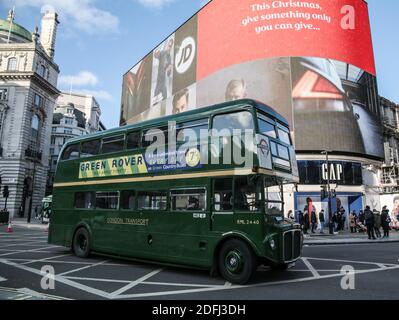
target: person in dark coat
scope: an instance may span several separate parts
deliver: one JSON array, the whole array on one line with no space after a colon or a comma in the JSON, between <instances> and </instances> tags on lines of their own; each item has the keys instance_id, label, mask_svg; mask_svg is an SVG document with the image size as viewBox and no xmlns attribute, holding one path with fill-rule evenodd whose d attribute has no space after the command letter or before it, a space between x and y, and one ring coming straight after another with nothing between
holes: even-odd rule
<instances>
[{"instance_id":1,"label":"person in dark coat","mask_svg":"<svg viewBox=\"0 0 399 320\"><path fill-rule=\"evenodd\" d=\"M381 217L381 225L383 229L384 233L383 239L384 238L389 238L389 232L391 219L390 218L389 211L385 205L382 210Z\"/></svg>"},{"instance_id":2,"label":"person in dark coat","mask_svg":"<svg viewBox=\"0 0 399 320\"><path fill-rule=\"evenodd\" d=\"M316 212L314 211L312 211L311 216L311 232L314 233L315 233L315 231L317 227L317 219Z\"/></svg>"},{"instance_id":3,"label":"person in dark coat","mask_svg":"<svg viewBox=\"0 0 399 320\"><path fill-rule=\"evenodd\" d=\"M298 209L298 223L300 224L302 231L304 228L304 219L303 214L300 209L299 211Z\"/></svg>"},{"instance_id":4,"label":"person in dark coat","mask_svg":"<svg viewBox=\"0 0 399 320\"><path fill-rule=\"evenodd\" d=\"M359 222L363 224L364 224L365 221L364 214L363 210L360 210L359 215Z\"/></svg>"},{"instance_id":5,"label":"person in dark coat","mask_svg":"<svg viewBox=\"0 0 399 320\"><path fill-rule=\"evenodd\" d=\"M324 213L325 214L324 210L321 210L319 214L320 229L320 233L323 234L324 232L325 217Z\"/></svg>"},{"instance_id":6,"label":"person in dark coat","mask_svg":"<svg viewBox=\"0 0 399 320\"><path fill-rule=\"evenodd\" d=\"M366 206L366 209L364 210L365 220L366 228L367 226L368 239L372 239L375 240L376 238L374 234L374 216L369 206Z\"/></svg>"},{"instance_id":7,"label":"person in dark coat","mask_svg":"<svg viewBox=\"0 0 399 320\"><path fill-rule=\"evenodd\" d=\"M304 227L304 234L307 234L310 227L309 219L309 215L307 211L305 211L304 215L303 213Z\"/></svg>"}]
</instances>

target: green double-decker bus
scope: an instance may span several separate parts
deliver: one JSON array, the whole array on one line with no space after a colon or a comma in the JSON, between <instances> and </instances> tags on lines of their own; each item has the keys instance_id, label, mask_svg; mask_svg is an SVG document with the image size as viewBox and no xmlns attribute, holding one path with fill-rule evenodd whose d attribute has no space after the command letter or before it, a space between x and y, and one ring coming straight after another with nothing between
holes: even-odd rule
<instances>
[{"instance_id":1,"label":"green double-decker bus","mask_svg":"<svg viewBox=\"0 0 399 320\"><path fill-rule=\"evenodd\" d=\"M212 274L219 274L232 283L246 284L261 264L283 269L301 257L303 237L300 226L284 218L283 185L299 183L296 158L290 135L288 122L271 108L259 102L246 99L203 108L115 129L71 140L64 146L59 159L54 185L52 217L49 232L49 243L69 247L80 257L86 257L91 253L170 265L178 265L211 270Z\"/></svg>"}]
</instances>

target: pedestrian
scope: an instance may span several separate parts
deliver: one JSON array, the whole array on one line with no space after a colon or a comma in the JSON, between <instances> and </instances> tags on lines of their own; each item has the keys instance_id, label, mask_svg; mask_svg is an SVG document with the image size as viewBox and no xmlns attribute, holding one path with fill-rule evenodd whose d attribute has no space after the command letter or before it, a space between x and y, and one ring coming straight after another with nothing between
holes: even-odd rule
<instances>
[{"instance_id":1,"label":"pedestrian","mask_svg":"<svg viewBox=\"0 0 399 320\"><path fill-rule=\"evenodd\" d=\"M298 223L300 224L301 230L304 230L304 219L303 214L300 209L299 211L298 209Z\"/></svg>"},{"instance_id":2,"label":"pedestrian","mask_svg":"<svg viewBox=\"0 0 399 320\"><path fill-rule=\"evenodd\" d=\"M324 229L325 219L324 210L321 210L319 213L320 230L320 234L323 234L324 233Z\"/></svg>"},{"instance_id":3,"label":"pedestrian","mask_svg":"<svg viewBox=\"0 0 399 320\"><path fill-rule=\"evenodd\" d=\"M303 213L304 227L304 234L307 234L310 227L309 216L309 214L306 210L304 214Z\"/></svg>"},{"instance_id":4,"label":"pedestrian","mask_svg":"<svg viewBox=\"0 0 399 320\"><path fill-rule=\"evenodd\" d=\"M367 227L368 239L372 239L374 240L376 239L374 233L374 216L372 211L371 211L369 206L366 206L364 212L366 227Z\"/></svg>"},{"instance_id":5,"label":"pedestrian","mask_svg":"<svg viewBox=\"0 0 399 320\"><path fill-rule=\"evenodd\" d=\"M337 217L337 232L341 231L342 221L342 216L340 211L339 211L336 213Z\"/></svg>"},{"instance_id":6,"label":"pedestrian","mask_svg":"<svg viewBox=\"0 0 399 320\"><path fill-rule=\"evenodd\" d=\"M359 213L359 219L360 223L364 225L365 223L365 219L363 210L360 210Z\"/></svg>"},{"instance_id":7,"label":"pedestrian","mask_svg":"<svg viewBox=\"0 0 399 320\"><path fill-rule=\"evenodd\" d=\"M350 213L349 217L350 229L351 233L355 233L356 231L356 212L354 211Z\"/></svg>"},{"instance_id":8,"label":"pedestrian","mask_svg":"<svg viewBox=\"0 0 399 320\"><path fill-rule=\"evenodd\" d=\"M381 238L381 234L380 230L381 226L381 217L380 212L379 212L375 209L373 210L374 220L374 225L375 233L377 238Z\"/></svg>"},{"instance_id":9,"label":"pedestrian","mask_svg":"<svg viewBox=\"0 0 399 320\"><path fill-rule=\"evenodd\" d=\"M332 221L334 228L334 232L337 232L338 230L338 221L337 212L334 212L333 216L332 217Z\"/></svg>"},{"instance_id":10,"label":"pedestrian","mask_svg":"<svg viewBox=\"0 0 399 320\"><path fill-rule=\"evenodd\" d=\"M345 229L346 216L346 212L344 208L342 206L340 210L341 216L341 230L344 231Z\"/></svg>"},{"instance_id":11,"label":"pedestrian","mask_svg":"<svg viewBox=\"0 0 399 320\"><path fill-rule=\"evenodd\" d=\"M389 211L387 208L387 206L384 206L382 210L381 217L381 224L384 231L384 234L383 238L389 238L389 232L391 220L389 213Z\"/></svg>"},{"instance_id":12,"label":"pedestrian","mask_svg":"<svg viewBox=\"0 0 399 320\"><path fill-rule=\"evenodd\" d=\"M314 210L312 210L311 217L311 232L314 234L317 227L317 220L316 211Z\"/></svg>"},{"instance_id":13,"label":"pedestrian","mask_svg":"<svg viewBox=\"0 0 399 320\"><path fill-rule=\"evenodd\" d=\"M289 210L287 215L288 219L292 220L290 221L295 221L295 217L292 210Z\"/></svg>"}]
</instances>

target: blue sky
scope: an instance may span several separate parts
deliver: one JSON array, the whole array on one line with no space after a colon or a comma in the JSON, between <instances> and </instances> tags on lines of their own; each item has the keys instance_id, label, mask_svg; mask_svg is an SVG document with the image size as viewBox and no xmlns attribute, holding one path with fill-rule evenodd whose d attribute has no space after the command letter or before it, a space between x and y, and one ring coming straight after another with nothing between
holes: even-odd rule
<instances>
[{"instance_id":1,"label":"blue sky","mask_svg":"<svg viewBox=\"0 0 399 320\"><path fill-rule=\"evenodd\" d=\"M60 89L68 91L70 86L70 80L73 79L73 90L92 93L100 103L103 113L102 120L108 128L118 126L119 120L122 80L122 75L132 66L203 6L208 0L42 0L0 0L0 18L6 18L8 8L16 5L16 21L31 31L37 24L40 28L41 9L48 5L53 6L60 15L60 22L55 58L61 69L59 84ZM399 103L399 88L396 80L399 70L399 42L395 24L399 13L399 0L368 0L377 68L380 94Z\"/></svg>"}]
</instances>

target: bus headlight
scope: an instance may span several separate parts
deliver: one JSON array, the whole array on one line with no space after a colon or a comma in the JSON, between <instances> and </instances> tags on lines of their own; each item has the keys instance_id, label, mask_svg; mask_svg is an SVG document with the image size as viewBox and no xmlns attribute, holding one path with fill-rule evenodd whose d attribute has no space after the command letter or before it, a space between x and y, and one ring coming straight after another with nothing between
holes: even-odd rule
<instances>
[{"instance_id":1,"label":"bus headlight","mask_svg":"<svg viewBox=\"0 0 399 320\"><path fill-rule=\"evenodd\" d=\"M275 250L276 246L274 239L270 239L269 242L269 244L272 250Z\"/></svg>"}]
</instances>

